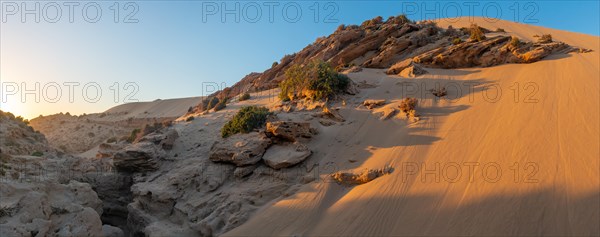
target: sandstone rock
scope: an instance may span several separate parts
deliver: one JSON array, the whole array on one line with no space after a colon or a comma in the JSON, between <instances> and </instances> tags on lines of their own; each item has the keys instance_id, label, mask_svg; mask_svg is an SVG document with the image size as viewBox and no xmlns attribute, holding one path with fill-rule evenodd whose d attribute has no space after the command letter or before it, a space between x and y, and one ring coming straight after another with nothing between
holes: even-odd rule
<instances>
[{"instance_id":1,"label":"sandstone rock","mask_svg":"<svg viewBox=\"0 0 600 237\"><path fill-rule=\"evenodd\" d=\"M409 77L411 78L426 74L428 73L427 71L420 66L416 64L412 64L412 65L402 70L398 75L402 77Z\"/></svg>"},{"instance_id":2,"label":"sandstone rock","mask_svg":"<svg viewBox=\"0 0 600 237\"><path fill-rule=\"evenodd\" d=\"M275 122L267 122L266 127L266 133L271 136L287 141L294 142L299 138L308 138L312 137L312 133L310 123L304 122L277 121Z\"/></svg>"},{"instance_id":3,"label":"sandstone rock","mask_svg":"<svg viewBox=\"0 0 600 237\"><path fill-rule=\"evenodd\" d=\"M256 168L256 166L252 165L250 166L237 167L234 171L234 176L238 178L246 177L247 176L253 173L253 172Z\"/></svg>"},{"instance_id":4,"label":"sandstone rock","mask_svg":"<svg viewBox=\"0 0 600 237\"><path fill-rule=\"evenodd\" d=\"M386 101L384 100L365 100L363 103L364 106L369 109L373 109L379 106L384 105Z\"/></svg>"},{"instance_id":5,"label":"sandstone rock","mask_svg":"<svg viewBox=\"0 0 600 237\"><path fill-rule=\"evenodd\" d=\"M275 145L269 148L263 157L263 161L270 167L274 169L280 169L289 167L297 164L303 161L312 154L306 145L299 143L295 143L287 145Z\"/></svg>"},{"instance_id":6,"label":"sandstone rock","mask_svg":"<svg viewBox=\"0 0 600 237\"><path fill-rule=\"evenodd\" d=\"M253 132L246 134L236 134L215 143L212 147L209 155L209 159L214 162L223 162L232 163L239 166L253 165L260 161L266 149L271 143L271 141L263 135L257 132Z\"/></svg>"},{"instance_id":7,"label":"sandstone rock","mask_svg":"<svg viewBox=\"0 0 600 237\"><path fill-rule=\"evenodd\" d=\"M399 74L401 72L405 69L413 65L413 60L411 59L407 59L396 63L389 68L386 72L386 74L393 75Z\"/></svg>"},{"instance_id":8,"label":"sandstone rock","mask_svg":"<svg viewBox=\"0 0 600 237\"><path fill-rule=\"evenodd\" d=\"M140 172L153 171L158 169L158 161L166 156L165 152L158 146L153 143L145 141L147 142L141 142L130 145L125 148L124 151L117 152L114 156L113 163L117 170L128 172Z\"/></svg>"},{"instance_id":9,"label":"sandstone rock","mask_svg":"<svg viewBox=\"0 0 600 237\"><path fill-rule=\"evenodd\" d=\"M72 181L67 185L50 182L28 183L8 183L0 182L0 229L0 236L50 236L102 236L102 224L100 217L102 210L102 204L89 184Z\"/></svg>"}]
</instances>

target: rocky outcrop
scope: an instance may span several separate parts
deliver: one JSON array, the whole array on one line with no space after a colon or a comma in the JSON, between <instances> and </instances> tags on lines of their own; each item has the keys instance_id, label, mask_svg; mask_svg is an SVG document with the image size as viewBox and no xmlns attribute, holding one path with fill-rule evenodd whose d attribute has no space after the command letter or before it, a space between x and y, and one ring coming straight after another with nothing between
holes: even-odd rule
<instances>
[{"instance_id":1,"label":"rocky outcrop","mask_svg":"<svg viewBox=\"0 0 600 237\"><path fill-rule=\"evenodd\" d=\"M438 48L419 55L413 58L414 62L432 67L445 68L487 67L492 66L509 63L530 63L538 61L555 52L568 52L574 49L564 43L559 42L534 43L530 42L526 43L522 42L512 43L514 42L510 36L504 36L500 36L492 37L479 41L464 42L454 45Z\"/></svg>"},{"instance_id":2,"label":"rocky outcrop","mask_svg":"<svg viewBox=\"0 0 600 237\"><path fill-rule=\"evenodd\" d=\"M89 184L70 181L67 185L52 182L32 183L0 183L0 236L103 236L102 223L99 216L102 212L102 204ZM114 227L110 229L116 230Z\"/></svg>"},{"instance_id":3,"label":"rocky outcrop","mask_svg":"<svg viewBox=\"0 0 600 237\"><path fill-rule=\"evenodd\" d=\"M214 162L225 162L234 164L237 166L253 165L260 161L267 148L271 144L271 140L267 138L267 137L256 132L245 134L236 134L215 143L212 147L209 155L209 159Z\"/></svg>"},{"instance_id":4,"label":"rocky outcrop","mask_svg":"<svg viewBox=\"0 0 600 237\"><path fill-rule=\"evenodd\" d=\"M125 147L128 145L125 143L103 143L99 145L99 147L98 151L96 155L97 158L109 158L113 157L116 153L120 151Z\"/></svg>"},{"instance_id":5,"label":"rocky outcrop","mask_svg":"<svg viewBox=\"0 0 600 237\"><path fill-rule=\"evenodd\" d=\"M48 143L44 135L38 132L34 131L34 129L28 125L28 121L23 119L22 117L16 117L12 114L8 112L4 112L0 110L0 141L0 152L5 154L18 155L31 155L35 152L41 152L41 154L52 152L55 150L48 146Z\"/></svg>"},{"instance_id":6,"label":"rocky outcrop","mask_svg":"<svg viewBox=\"0 0 600 237\"><path fill-rule=\"evenodd\" d=\"M144 141L127 146L123 151L117 152L114 156L113 163L116 169L123 172L140 172L153 171L158 169L158 163L160 159L164 158L165 154L164 150L163 150L153 143L152 142Z\"/></svg>"},{"instance_id":7,"label":"rocky outcrop","mask_svg":"<svg viewBox=\"0 0 600 237\"><path fill-rule=\"evenodd\" d=\"M312 153L306 145L299 143L293 143L295 144L283 145L275 145L271 146L263 156L263 160L265 164L274 169L280 169L289 167L298 164L302 162L312 154Z\"/></svg>"}]
</instances>

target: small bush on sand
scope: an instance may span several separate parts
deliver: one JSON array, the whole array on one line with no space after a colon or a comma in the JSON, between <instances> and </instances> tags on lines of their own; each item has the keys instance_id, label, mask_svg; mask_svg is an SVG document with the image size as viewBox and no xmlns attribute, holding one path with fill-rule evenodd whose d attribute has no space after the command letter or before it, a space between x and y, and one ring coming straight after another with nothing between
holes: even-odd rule
<instances>
[{"instance_id":1,"label":"small bush on sand","mask_svg":"<svg viewBox=\"0 0 600 237\"><path fill-rule=\"evenodd\" d=\"M234 134L241 133L248 133L257 128L262 127L265 123L268 116L272 114L268 109L264 107L249 106L247 107L242 107L234 117L228 122L224 126L221 130L221 134L223 138L227 137Z\"/></svg>"},{"instance_id":2,"label":"small bush on sand","mask_svg":"<svg viewBox=\"0 0 600 237\"><path fill-rule=\"evenodd\" d=\"M250 99L250 95L249 93L245 93L239 97L239 101L244 101Z\"/></svg>"},{"instance_id":3,"label":"small bush on sand","mask_svg":"<svg viewBox=\"0 0 600 237\"><path fill-rule=\"evenodd\" d=\"M346 76L337 72L330 64L320 60L315 60L306 65L292 65L285 73L285 78L280 84L281 91L279 97L281 100L292 100L298 98L308 98L314 100L319 100L326 99L345 90L350 83L350 79Z\"/></svg>"},{"instance_id":4,"label":"small bush on sand","mask_svg":"<svg viewBox=\"0 0 600 237\"><path fill-rule=\"evenodd\" d=\"M189 122L194 120L196 118L193 116L188 117L186 118L186 122Z\"/></svg>"},{"instance_id":5,"label":"small bush on sand","mask_svg":"<svg viewBox=\"0 0 600 237\"><path fill-rule=\"evenodd\" d=\"M44 153L39 151L36 151L32 153L31 156L33 156L40 157L44 155Z\"/></svg>"},{"instance_id":6,"label":"small bush on sand","mask_svg":"<svg viewBox=\"0 0 600 237\"><path fill-rule=\"evenodd\" d=\"M414 117L416 116L416 112L415 110L418 100L415 98L406 98L402 100L399 107L401 111L405 113L409 117Z\"/></svg>"},{"instance_id":7,"label":"small bush on sand","mask_svg":"<svg viewBox=\"0 0 600 237\"><path fill-rule=\"evenodd\" d=\"M501 32L505 33L506 31L502 28L498 28L497 27L496 32Z\"/></svg>"},{"instance_id":8,"label":"small bush on sand","mask_svg":"<svg viewBox=\"0 0 600 237\"><path fill-rule=\"evenodd\" d=\"M476 24L472 24L470 28L470 40L479 42L480 41L485 39L485 34L484 34L482 29Z\"/></svg>"}]
</instances>

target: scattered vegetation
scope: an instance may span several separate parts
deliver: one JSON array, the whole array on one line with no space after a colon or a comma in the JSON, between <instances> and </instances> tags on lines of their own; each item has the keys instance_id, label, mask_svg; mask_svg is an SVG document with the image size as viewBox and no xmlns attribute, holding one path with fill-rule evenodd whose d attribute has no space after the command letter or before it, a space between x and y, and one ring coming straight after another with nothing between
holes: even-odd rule
<instances>
[{"instance_id":1,"label":"scattered vegetation","mask_svg":"<svg viewBox=\"0 0 600 237\"><path fill-rule=\"evenodd\" d=\"M379 24L383 23L383 18L380 16L378 16L374 18L369 20L364 21L361 25L361 27L366 27L375 26Z\"/></svg>"},{"instance_id":2,"label":"scattered vegetation","mask_svg":"<svg viewBox=\"0 0 600 237\"><path fill-rule=\"evenodd\" d=\"M405 113L409 117L416 117L416 113L415 109L418 101L416 98L410 98L410 97L402 100L399 107L401 111Z\"/></svg>"},{"instance_id":3,"label":"scattered vegetation","mask_svg":"<svg viewBox=\"0 0 600 237\"><path fill-rule=\"evenodd\" d=\"M31 156L33 156L40 157L44 155L44 153L40 151L36 151L32 153Z\"/></svg>"},{"instance_id":4,"label":"scattered vegetation","mask_svg":"<svg viewBox=\"0 0 600 237\"><path fill-rule=\"evenodd\" d=\"M244 101L250 99L250 95L249 93L245 93L241 95L238 100L240 101Z\"/></svg>"},{"instance_id":5,"label":"scattered vegetation","mask_svg":"<svg viewBox=\"0 0 600 237\"><path fill-rule=\"evenodd\" d=\"M345 90L350 83L350 79L346 75L340 74L328 63L320 60L315 60L306 65L292 65L285 73L285 78L280 84L281 91L279 97L279 98L285 101L300 98L308 98L314 100L326 99Z\"/></svg>"},{"instance_id":6,"label":"scattered vegetation","mask_svg":"<svg viewBox=\"0 0 600 237\"><path fill-rule=\"evenodd\" d=\"M248 133L257 128L262 127L265 123L268 116L272 114L267 108L263 107L251 106L242 107L234 117L228 122L224 126L221 130L221 134L223 138L239 133Z\"/></svg>"},{"instance_id":7,"label":"scattered vegetation","mask_svg":"<svg viewBox=\"0 0 600 237\"><path fill-rule=\"evenodd\" d=\"M485 39L485 34L484 34L482 29L476 24L471 24L470 29L470 40L479 42L480 41Z\"/></svg>"},{"instance_id":8,"label":"scattered vegetation","mask_svg":"<svg viewBox=\"0 0 600 237\"><path fill-rule=\"evenodd\" d=\"M279 64L276 60L274 63L273 61L271 68L273 68L279 65Z\"/></svg>"},{"instance_id":9,"label":"scattered vegetation","mask_svg":"<svg viewBox=\"0 0 600 237\"><path fill-rule=\"evenodd\" d=\"M457 45L463 42L462 39L461 39L457 37L453 39L452 43L453 45Z\"/></svg>"}]
</instances>

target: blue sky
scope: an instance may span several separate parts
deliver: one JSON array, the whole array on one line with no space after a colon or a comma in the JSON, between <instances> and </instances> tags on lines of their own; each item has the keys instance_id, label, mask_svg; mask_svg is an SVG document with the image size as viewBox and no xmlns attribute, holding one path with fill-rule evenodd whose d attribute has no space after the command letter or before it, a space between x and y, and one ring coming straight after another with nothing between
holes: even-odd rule
<instances>
[{"instance_id":1,"label":"blue sky","mask_svg":"<svg viewBox=\"0 0 600 237\"><path fill-rule=\"evenodd\" d=\"M203 83L214 82L230 86L250 72L262 72L286 54L297 52L320 36L329 35L340 24L358 24L379 15L385 18L406 12L411 19L450 17L458 15L497 16L502 19L600 36L599 1L589 1L490 1L486 2L462 1L291 1L273 2L239 1L147 1L117 2L113 1L79 2L73 8L72 23L69 17L70 8L63 2L39 1L2 1L2 19L0 27L0 79L3 84L0 108L31 118L41 114L49 114L68 111L75 114L100 112L118 104L133 100L125 100L128 94L134 93L133 99L144 101L158 99L198 96L203 94ZM26 95L22 100L23 82L28 90L35 90L35 83L39 83L40 102L35 101L35 95ZM81 83L73 89L73 103L68 100L69 87L64 86L65 81ZM24 8L35 10L37 2L40 12L22 15ZM6 92L15 88L6 87L6 83L18 86L18 92ZM98 83L87 87L87 97L82 96L86 83ZM230 10L223 20L224 7ZM102 13L97 16L96 9L101 9Z\"/></svg>"}]
</instances>

